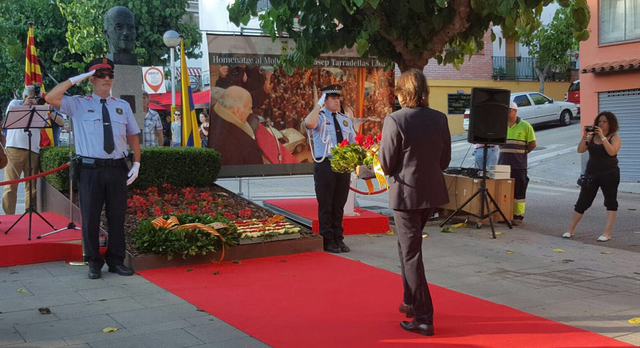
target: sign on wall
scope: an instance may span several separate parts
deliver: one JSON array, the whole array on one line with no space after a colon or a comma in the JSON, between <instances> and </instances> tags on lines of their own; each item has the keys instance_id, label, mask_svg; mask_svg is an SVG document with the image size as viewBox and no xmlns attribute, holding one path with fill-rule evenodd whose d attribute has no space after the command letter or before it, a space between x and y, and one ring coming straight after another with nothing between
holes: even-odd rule
<instances>
[{"instance_id":1,"label":"sign on wall","mask_svg":"<svg viewBox=\"0 0 640 348\"><path fill-rule=\"evenodd\" d=\"M470 109L471 103L471 94L448 94L448 114L451 115L460 114L464 114L466 109Z\"/></svg>"},{"instance_id":2,"label":"sign on wall","mask_svg":"<svg viewBox=\"0 0 640 348\"><path fill-rule=\"evenodd\" d=\"M166 91L165 80L163 71L161 67L150 66L152 67L142 67L143 81L143 86L145 91L150 94L165 93Z\"/></svg>"}]
</instances>

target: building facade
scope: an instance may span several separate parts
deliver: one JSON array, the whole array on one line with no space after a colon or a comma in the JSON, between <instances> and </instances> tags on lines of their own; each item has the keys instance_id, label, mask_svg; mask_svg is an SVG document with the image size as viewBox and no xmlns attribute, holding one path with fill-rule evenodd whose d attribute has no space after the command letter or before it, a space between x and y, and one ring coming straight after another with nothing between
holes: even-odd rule
<instances>
[{"instance_id":1,"label":"building facade","mask_svg":"<svg viewBox=\"0 0 640 348\"><path fill-rule=\"evenodd\" d=\"M580 78L581 92L581 122L583 126L592 124L600 111L611 111L617 116L620 128L618 132L623 143L618 155L621 172L621 182L640 182L640 53L640 0L587 0L591 11L591 20L588 28L591 34L589 39L580 45L581 67Z\"/></svg>"}]
</instances>

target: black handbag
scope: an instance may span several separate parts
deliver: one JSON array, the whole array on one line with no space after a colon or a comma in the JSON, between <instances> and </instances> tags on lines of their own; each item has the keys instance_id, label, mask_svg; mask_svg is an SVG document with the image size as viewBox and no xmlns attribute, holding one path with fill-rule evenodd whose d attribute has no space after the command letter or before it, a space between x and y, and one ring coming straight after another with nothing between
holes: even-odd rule
<instances>
[{"instance_id":1,"label":"black handbag","mask_svg":"<svg viewBox=\"0 0 640 348\"><path fill-rule=\"evenodd\" d=\"M594 178L592 175L586 174L581 174L577 181L577 183L580 187L587 188L592 186L593 184Z\"/></svg>"}]
</instances>

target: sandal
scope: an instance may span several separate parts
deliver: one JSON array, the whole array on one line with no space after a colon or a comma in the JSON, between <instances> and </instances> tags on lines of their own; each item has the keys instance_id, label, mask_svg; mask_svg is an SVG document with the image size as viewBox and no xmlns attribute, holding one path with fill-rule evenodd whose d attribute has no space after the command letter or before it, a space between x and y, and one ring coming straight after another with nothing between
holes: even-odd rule
<instances>
[{"instance_id":1,"label":"sandal","mask_svg":"<svg viewBox=\"0 0 640 348\"><path fill-rule=\"evenodd\" d=\"M611 239L610 237L606 237L603 235L602 235L596 239L598 240L596 241L601 242L606 242L610 240Z\"/></svg>"},{"instance_id":2,"label":"sandal","mask_svg":"<svg viewBox=\"0 0 640 348\"><path fill-rule=\"evenodd\" d=\"M569 232L565 232L562 236L562 238L571 238L574 236Z\"/></svg>"}]
</instances>

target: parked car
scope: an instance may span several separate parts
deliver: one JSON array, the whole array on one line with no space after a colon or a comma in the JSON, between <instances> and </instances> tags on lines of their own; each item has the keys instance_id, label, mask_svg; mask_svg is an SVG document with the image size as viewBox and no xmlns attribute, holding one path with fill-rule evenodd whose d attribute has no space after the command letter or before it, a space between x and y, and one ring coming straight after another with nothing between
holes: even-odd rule
<instances>
[{"instance_id":1,"label":"parked car","mask_svg":"<svg viewBox=\"0 0 640 348\"><path fill-rule=\"evenodd\" d=\"M555 101L543 94L536 92L520 92L516 93L512 93L510 100L514 102L518 105L518 116L522 119L527 120L530 124L535 125L550 122L557 122L564 126L569 124L572 117L577 116L579 111L575 103L569 102ZM470 109L466 109L464 113L463 122L463 130L468 131L469 125Z\"/></svg>"},{"instance_id":2,"label":"parked car","mask_svg":"<svg viewBox=\"0 0 640 348\"><path fill-rule=\"evenodd\" d=\"M578 116L580 113L580 80L576 80L570 85L568 90L566 94L565 95L565 101L575 103L578 111Z\"/></svg>"},{"instance_id":3,"label":"parked car","mask_svg":"<svg viewBox=\"0 0 640 348\"><path fill-rule=\"evenodd\" d=\"M470 113L470 109L466 109L464 113L463 122L463 129L466 131L468 131L469 127L469 121Z\"/></svg>"},{"instance_id":4,"label":"parked car","mask_svg":"<svg viewBox=\"0 0 640 348\"><path fill-rule=\"evenodd\" d=\"M533 125L552 122L557 122L563 126L569 125L572 118L578 114L578 110L575 103L560 101L555 101L551 98L539 92L520 92L516 93L512 93L510 100L518 105L518 116Z\"/></svg>"}]
</instances>

